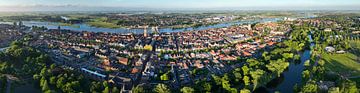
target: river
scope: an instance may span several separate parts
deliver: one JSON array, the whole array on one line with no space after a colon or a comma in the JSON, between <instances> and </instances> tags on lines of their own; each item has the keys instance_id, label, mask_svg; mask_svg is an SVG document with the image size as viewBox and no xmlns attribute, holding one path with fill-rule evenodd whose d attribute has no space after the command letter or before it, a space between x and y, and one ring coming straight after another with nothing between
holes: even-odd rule
<instances>
[{"instance_id":1,"label":"river","mask_svg":"<svg viewBox=\"0 0 360 93\"><path fill-rule=\"evenodd\" d=\"M74 24L71 26L63 26L59 23L52 22L48 22L30 21L23 21L23 25L31 27L32 26L37 26L41 27L43 26L49 29L58 29L58 25L59 27L60 25L61 29L65 29L75 31L81 31L100 32L119 33L132 33L139 34L143 33L144 29L136 29L118 28L111 29L113 28L93 27L87 24ZM197 30L204 30L214 28L219 28L226 27L234 25L243 24L250 24L260 22L260 23L267 22L274 22L282 20L281 18L261 18L263 19L249 20L244 20L233 22L220 23L218 24L205 26L197 27L198 28L192 27L185 28L179 29L165 28L161 28L160 27L159 32L179 32ZM0 22L0 24L14 24L11 22ZM150 32L152 31L151 28L148 28L149 33Z\"/></svg>"},{"instance_id":2,"label":"river","mask_svg":"<svg viewBox=\"0 0 360 93\"><path fill-rule=\"evenodd\" d=\"M305 67L304 66L305 61L310 60L311 54L311 50L307 49L301 55L301 57L300 62L290 62L290 64L288 68L281 76L282 77L276 78L267 84L267 92L273 92L278 91L282 93L293 93L294 88L293 87L297 84L301 84L302 80L302 73ZM309 42L312 42L313 40L310 32L308 36L309 38ZM311 43L310 46L311 47L315 46L315 44L313 43Z\"/></svg>"},{"instance_id":3,"label":"river","mask_svg":"<svg viewBox=\"0 0 360 93\"><path fill-rule=\"evenodd\" d=\"M0 48L0 52L4 51L8 48L10 47L6 47L4 48Z\"/></svg>"}]
</instances>

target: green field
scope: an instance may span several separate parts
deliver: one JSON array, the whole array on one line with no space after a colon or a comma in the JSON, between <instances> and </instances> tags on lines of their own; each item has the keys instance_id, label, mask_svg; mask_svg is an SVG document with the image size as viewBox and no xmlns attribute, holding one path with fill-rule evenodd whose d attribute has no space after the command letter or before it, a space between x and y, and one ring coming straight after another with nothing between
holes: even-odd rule
<instances>
[{"instance_id":1,"label":"green field","mask_svg":"<svg viewBox=\"0 0 360 93\"><path fill-rule=\"evenodd\" d=\"M333 71L342 75L350 77L356 77L356 76L360 77L360 59L358 51L360 51L360 41L351 41L350 45L351 43L352 50L348 51L348 53L343 54L339 54L333 53L335 54L323 53L322 55L322 59L324 59L326 61L325 68L329 70Z\"/></svg>"},{"instance_id":2,"label":"green field","mask_svg":"<svg viewBox=\"0 0 360 93\"><path fill-rule=\"evenodd\" d=\"M106 22L89 22L86 24L90 24L88 25L96 27L111 28L118 28L122 27L115 24Z\"/></svg>"},{"instance_id":3,"label":"green field","mask_svg":"<svg viewBox=\"0 0 360 93\"><path fill-rule=\"evenodd\" d=\"M356 55L350 53L346 53L344 54L323 54L322 57L326 62L325 67L327 69L338 73L343 75L358 76L360 75L360 63L357 62L358 58Z\"/></svg>"}]
</instances>

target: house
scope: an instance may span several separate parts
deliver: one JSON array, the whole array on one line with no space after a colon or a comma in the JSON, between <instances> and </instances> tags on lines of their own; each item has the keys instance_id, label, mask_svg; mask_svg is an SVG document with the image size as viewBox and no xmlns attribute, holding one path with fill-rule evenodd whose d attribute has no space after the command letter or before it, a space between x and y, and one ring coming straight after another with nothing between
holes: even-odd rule
<instances>
[{"instance_id":1,"label":"house","mask_svg":"<svg viewBox=\"0 0 360 93\"><path fill-rule=\"evenodd\" d=\"M331 32L333 30L331 28L327 28L323 30L326 32Z\"/></svg>"},{"instance_id":2,"label":"house","mask_svg":"<svg viewBox=\"0 0 360 93\"><path fill-rule=\"evenodd\" d=\"M342 50L338 51L335 52L338 54L342 54L347 52L343 50Z\"/></svg>"},{"instance_id":3,"label":"house","mask_svg":"<svg viewBox=\"0 0 360 93\"><path fill-rule=\"evenodd\" d=\"M129 59L127 58L121 57L117 57L119 63L124 65L128 65L128 63Z\"/></svg>"},{"instance_id":4,"label":"house","mask_svg":"<svg viewBox=\"0 0 360 93\"><path fill-rule=\"evenodd\" d=\"M331 52L335 51L335 48L330 46L326 46L328 47L325 47L325 49L327 52Z\"/></svg>"}]
</instances>

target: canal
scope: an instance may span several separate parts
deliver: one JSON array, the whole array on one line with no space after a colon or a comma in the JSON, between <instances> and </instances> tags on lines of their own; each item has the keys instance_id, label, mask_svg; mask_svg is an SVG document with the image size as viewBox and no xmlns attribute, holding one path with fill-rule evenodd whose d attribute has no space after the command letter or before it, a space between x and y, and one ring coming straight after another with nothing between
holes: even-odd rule
<instances>
[{"instance_id":1,"label":"canal","mask_svg":"<svg viewBox=\"0 0 360 93\"><path fill-rule=\"evenodd\" d=\"M293 93L294 87L294 86L298 84L298 85L301 84L302 80L302 73L305 67L304 66L305 61L310 60L311 54L311 50L308 49L302 52L300 62L290 62L290 64L287 70L282 73L281 77L273 79L270 83L267 84L267 88L266 88L268 92L273 92L278 91L282 93ZM309 42L311 42L313 41L311 32L310 34L309 32L308 39L309 37ZM311 47L315 46L315 44L313 43L311 43L310 46Z\"/></svg>"}]
</instances>

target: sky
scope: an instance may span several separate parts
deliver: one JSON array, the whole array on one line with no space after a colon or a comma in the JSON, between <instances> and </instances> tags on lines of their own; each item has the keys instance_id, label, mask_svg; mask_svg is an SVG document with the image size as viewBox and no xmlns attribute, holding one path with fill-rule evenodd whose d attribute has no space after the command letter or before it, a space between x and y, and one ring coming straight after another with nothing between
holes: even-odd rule
<instances>
[{"instance_id":1,"label":"sky","mask_svg":"<svg viewBox=\"0 0 360 93\"><path fill-rule=\"evenodd\" d=\"M2 6L2 10L16 7L41 7L37 9L49 7L64 7L68 6L89 7L116 7L139 8L156 8L179 9L202 8L208 9L207 8L219 9L217 8L228 8L251 9L285 9L307 9L311 8L316 9L347 9L351 10L355 9L355 10L360 8L360 0L0 0L0 10Z\"/></svg>"}]
</instances>

